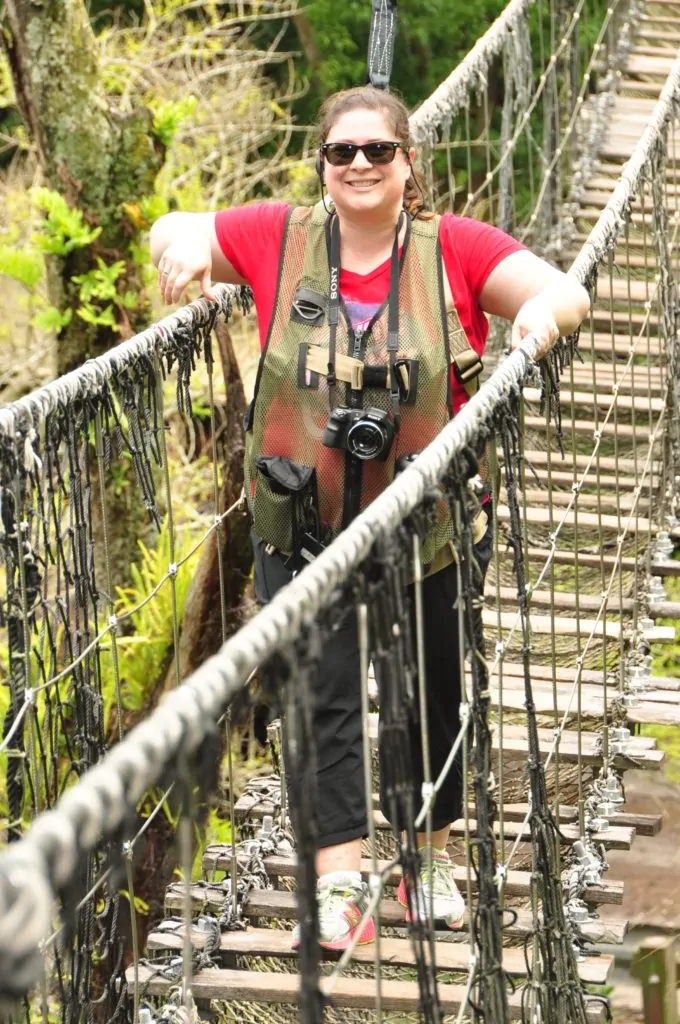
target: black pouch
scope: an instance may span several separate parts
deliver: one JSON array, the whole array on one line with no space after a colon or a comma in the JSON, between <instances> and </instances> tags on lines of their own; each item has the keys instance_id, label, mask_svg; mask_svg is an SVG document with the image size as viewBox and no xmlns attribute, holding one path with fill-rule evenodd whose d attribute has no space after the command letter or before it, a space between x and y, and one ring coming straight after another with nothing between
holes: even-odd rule
<instances>
[{"instance_id":1,"label":"black pouch","mask_svg":"<svg viewBox=\"0 0 680 1024\"><path fill-rule=\"evenodd\" d=\"M319 326L324 322L328 304L327 296L309 289L299 287L296 291L293 300L290 318L296 322L312 326Z\"/></svg>"},{"instance_id":2,"label":"black pouch","mask_svg":"<svg viewBox=\"0 0 680 1024\"><path fill-rule=\"evenodd\" d=\"M292 540L293 551L290 562L290 568L297 573L303 566L303 546L307 551L313 543L318 543L319 531L319 524L315 469L278 455L268 456L258 455L255 459L255 464L259 472L268 480L271 490L276 494L290 496L290 501ZM309 552L314 558L319 551Z\"/></svg>"}]
</instances>

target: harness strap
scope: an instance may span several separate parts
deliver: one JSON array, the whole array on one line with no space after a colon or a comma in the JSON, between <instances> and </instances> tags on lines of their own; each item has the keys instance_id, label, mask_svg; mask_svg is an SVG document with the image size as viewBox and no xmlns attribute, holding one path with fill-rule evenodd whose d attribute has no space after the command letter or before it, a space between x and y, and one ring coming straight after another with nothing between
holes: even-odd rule
<instances>
[{"instance_id":1,"label":"harness strap","mask_svg":"<svg viewBox=\"0 0 680 1024\"><path fill-rule=\"evenodd\" d=\"M477 379L483 368L483 362L480 356L471 346L467 336L459 321L457 321L458 325L455 329L449 331L449 344L451 361L454 366L456 376L470 397L475 394L479 386ZM445 268L443 268L442 278L445 306L447 314L455 310L455 305L448 277Z\"/></svg>"},{"instance_id":2,"label":"harness strap","mask_svg":"<svg viewBox=\"0 0 680 1024\"><path fill-rule=\"evenodd\" d=\"M349 384L352 390L361 391L366 386L389 387L389 366L366 366L361 360L342 354L336 354L334 364L336 380ZM306 345L306 370L313 373L326 374L328 365L328 351L325 347L316 345ZM401 382L403 393L408 395L412 384L409 368L410 363L404 362L395 363L395 370Z\"/></svg>"}]
</instances>

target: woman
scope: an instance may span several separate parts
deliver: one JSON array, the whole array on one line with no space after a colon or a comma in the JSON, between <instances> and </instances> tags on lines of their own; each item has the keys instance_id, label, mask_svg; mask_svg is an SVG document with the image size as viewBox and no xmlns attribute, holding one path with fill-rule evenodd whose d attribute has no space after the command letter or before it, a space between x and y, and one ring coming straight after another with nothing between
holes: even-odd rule
<instances>
[{"instance_id":1,"label":"woman","mask_svg":"<svg viewBox=\"0 0 680 1024\"><path fill-rule=\"evenodd\" d=\"M474 381L487 336L487 313L513 320L513 345L530 333L540 339L542 351L578 326L590 306L585 289L495 228L467 219L426 213L413 166L407 111L396 95L363 86L331 97L322 109L317 170L334 208L295 209L282 204L255 204L211 214L169 214L153 225L151 246L165 302L177 303L190 281L197 280L208 299L212 280L253 287L263 351L248 426L246 493L254 520L255 588L263 604L392 479L400 457L422 450L468 397L460 380ZM360 874L361 842L367 831L362 756L358 649L354 616L325 642L317 700L318 778L318 892L321 944L329 949L343 949L354 939L368 896ZM426 675L432 774L437 777L459 728L460 683L453 606L456 596L456 570L448 556L449 523L442 521L426 542L428 573L424 583ZM421 908L432 906L435 917L456 928L465 911L446 850L451 822L462 813L462 782L459 762L436 798L433 815L431 874L423 867ZM418 733L413 732L414 772L422 773ZM363 943L375 938L370 920L358 938ZM407 906L403 882L397 897Z\"/></svg>"}]
</instances>

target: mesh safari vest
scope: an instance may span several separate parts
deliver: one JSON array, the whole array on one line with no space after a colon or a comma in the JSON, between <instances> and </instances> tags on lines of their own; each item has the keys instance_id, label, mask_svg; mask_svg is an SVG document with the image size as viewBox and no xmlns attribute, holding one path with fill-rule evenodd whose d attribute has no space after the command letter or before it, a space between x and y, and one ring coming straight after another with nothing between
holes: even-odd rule
<instances>
[{"instance_id":1,"label":"mesh safari vest","mask_svg":"<svg viewBox=\"0 0 680 1024\"><path fill-rule=\"evenodd\" d=\"M293 208L289 211L282 242L276 300L269 334L260 360L246 432L245 493L255 529L265 542L287 555L293 548L290 497L280 492L256 466L256 457L278 455L315 470L319 516L328 542L342 530L346 452L322 444L323 433L331 411L329 391L325 374L328 361L328 301L330 278L327 244L327 214L320 204L312 208ZM360 503L361 511L394 480L396 458L423 450L451 419L450 364L452 355L464 379L468 369L471 380L481 369L481 361L471 347L460 322L445 276L438 239L439 218L412 221L408 248L402 256L399 293L399 348L396 359L409 367L409 398L400 405L400 426L386 460L364 461ZM373 381L388 364L387 339L387 301L356 344L342 311L336 339L337 404L349 404L350 378L356 386L365 376ZM424 564L452 540L453 532L448 503L443 498L437 505L434 522L421 548ZM391 410L388 373L384 385L361 387L362 406ZM312 294L323 306L313 324L299 315L297 306Z\"/></svg>"}]
</instances>

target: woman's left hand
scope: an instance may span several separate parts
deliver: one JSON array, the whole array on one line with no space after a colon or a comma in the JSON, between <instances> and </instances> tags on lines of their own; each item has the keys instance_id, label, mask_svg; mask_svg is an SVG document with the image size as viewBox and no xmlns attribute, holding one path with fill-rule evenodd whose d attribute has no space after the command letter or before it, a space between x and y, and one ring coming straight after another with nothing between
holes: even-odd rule
<instances>
[{"instance_id":1,"label":"woman's left hand","mask_svg":"<svg viewBox=\"0 0 680 1024\"><path fill-rule=\"evenodd\" d=\"M529 299L522 305L513 322L511 341L511 348L515 349L525 337L532 334L539 342L539 347L536 353L535 359L543 358L557 340L560 334L553 310L552 304L539 294Z\"/></svg>"}]
</instances>

